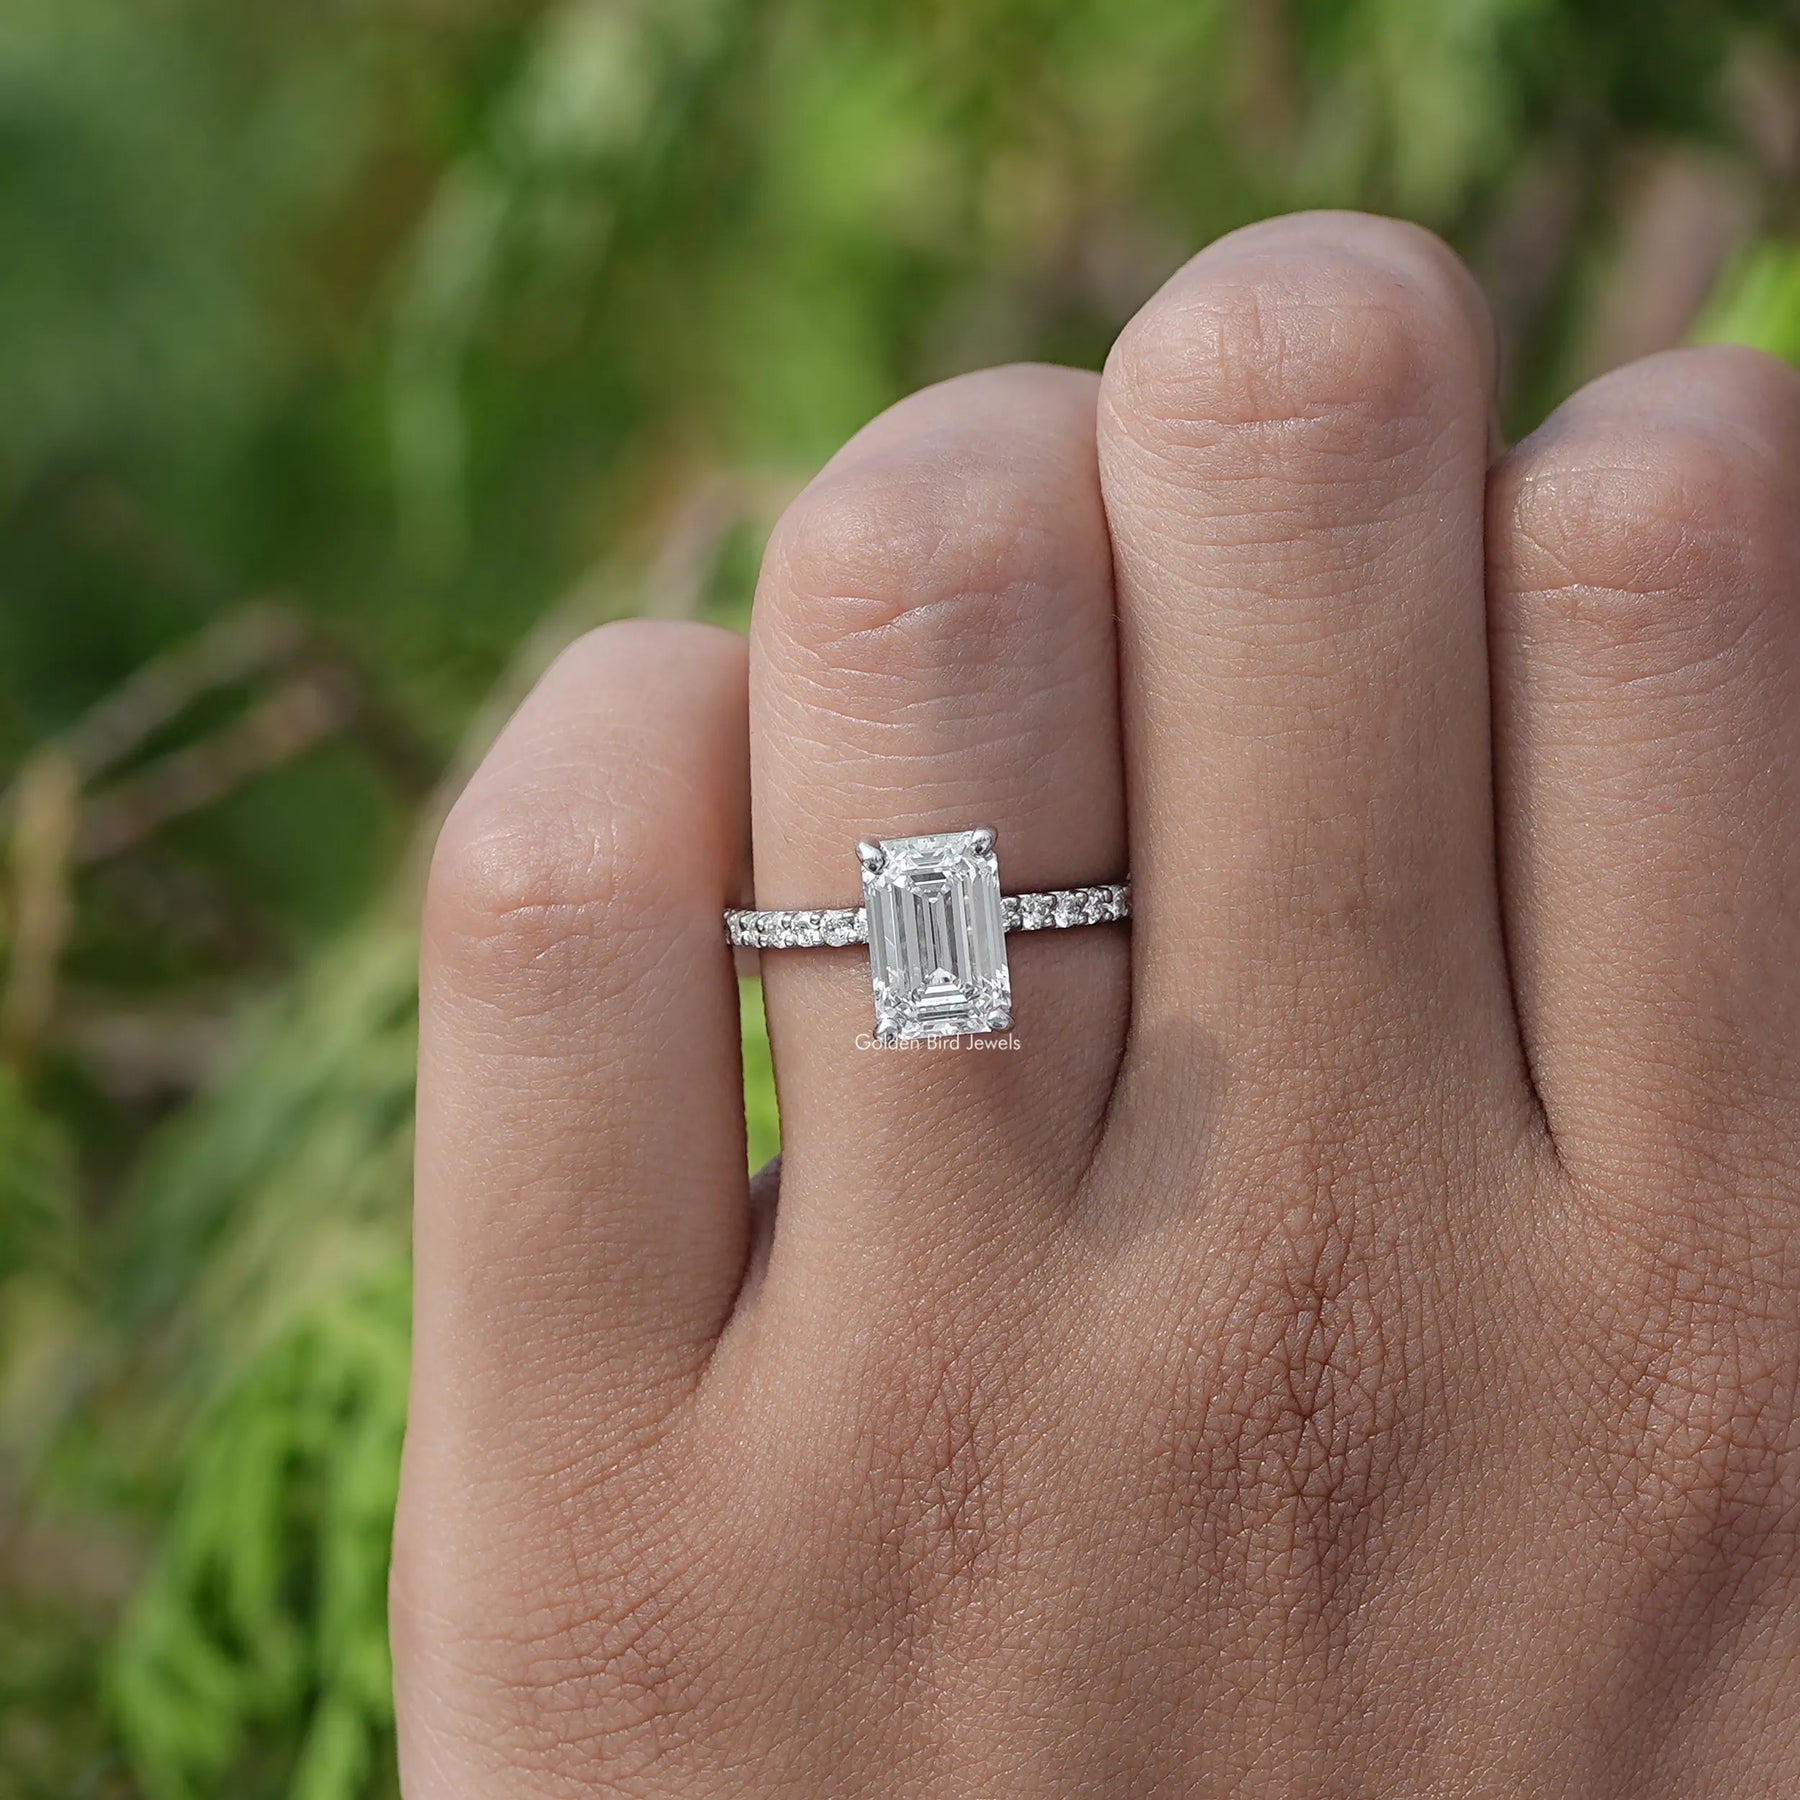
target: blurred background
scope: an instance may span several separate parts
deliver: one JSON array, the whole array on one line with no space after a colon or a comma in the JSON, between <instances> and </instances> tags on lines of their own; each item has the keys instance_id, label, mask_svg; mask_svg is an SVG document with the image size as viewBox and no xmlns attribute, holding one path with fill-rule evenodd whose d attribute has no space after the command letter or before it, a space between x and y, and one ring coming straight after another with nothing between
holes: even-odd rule
<instances>
[{"instance_id":1,"label":"blurred background","mask_svg":"<svg viewBox=\"0 0 1800 1800\"><path fill-rule=\"evenodd\" d=\"M434 819L498 719L556 647L587 625L634 610L742 622L762 535L795 485L870 413L922 382L998 358L1099 362L1119 324L1189 251L1253 217L1310 204L1391 209L1444 231L1488 284L1504 341L1504 416L1515 433L1605 366L1688 337L1742 339L1800 358L1800 9L1785 0L258 0L5 0L0 12L0 1800L353 1800L394 1794L383 1588L407 1363L407 1228L416 896ZM745 1029L753 1157L774 1147L773 1099L752 991Z\"/></svg>"}]
</instances>

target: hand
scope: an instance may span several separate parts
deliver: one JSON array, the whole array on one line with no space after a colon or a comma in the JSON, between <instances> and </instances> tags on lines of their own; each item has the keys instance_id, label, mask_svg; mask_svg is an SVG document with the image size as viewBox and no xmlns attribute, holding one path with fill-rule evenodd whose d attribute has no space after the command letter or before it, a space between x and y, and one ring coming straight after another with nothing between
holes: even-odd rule
<instances>
[{"instance_id":1,"label":"hand","mask_svg":"<svg viewBox=\"0 0 1800 1800\"><path fill-rule=\"evenodd\" d=\"M1040 366L990 370L920 393L859 433L788 513L767 554L750 641L688 624L621 623L571 648L510 725L445 828L427 912L419 1155L417 1369L396 1560L394 1617L406 1793L414 1800L571 1796L1793 1795L1800 1771L1800 379L1748 351L1681 350L1602 378L1490 469L1491 330L1473 281L1422 231L1362 216L1307 215L1251 227L1191 261L1128 326L1102 377ZM993 823L1012 890L1135 879L1134 923L1011 938L1017 1050L859 1051L871 1014L866 953L818 949L763 957L786 1144L778 1181L745 1184L733 970L720 930L753 853L760 906L854 904L858 837Z\"/></svg>"}]
</instances>

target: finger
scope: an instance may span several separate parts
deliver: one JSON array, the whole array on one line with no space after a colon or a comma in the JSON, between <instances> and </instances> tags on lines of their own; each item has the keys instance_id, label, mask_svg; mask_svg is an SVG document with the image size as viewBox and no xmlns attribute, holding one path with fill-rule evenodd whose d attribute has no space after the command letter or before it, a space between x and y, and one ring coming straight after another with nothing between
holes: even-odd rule
<instances>
[{"instance_id":1,"label":"finger","mask_svg":"<svg viewBox=\"0 0 1800 1800\"><path fill-rule=\"evenodd\" d=\"M1481 511L1492 376L1491 334L1475 284L1442 244L1412 226L1350 214L1308 214L1256 225L1216 243L1175 276L1124 333L1107 366L1101 406L1101 461L1117 562L1137 921L1135 1044L1173 1051L1177 1079L1191 1087L1196 1052L1281 1089L1388 1081L1428 1094L1444 1075L1518 1063L1493 880Z\"/></svg>"},{"instance_id":2,"label":"finger","mask_svg":"<svg viewBox=\"0 0 1800 1800\"><path fill-rule=\"evenodd\" d=\"M408 1466L421 1483L453 1495L531 1479L531 1470L580 1464L666 1408L704 1360L733 1298L745 1257L747 1206L735 985L719 919L743 868L748 819L745 654L741 640L708 627L635 622L602 628L566 652L506 729L446 823L432 870L424 937L416 1222L416 1372Z\"/></svg>"},{"instance_id":3,"label":"finger","mask_svg":"<svg viewBox=\"0 0 1800 1800\"><path fill-rule=\"evenodd\" d=\"M1677 1142L1708 1157L1794 1137L1800 998L1793 975L1800 942L1800 654L1793 609L1800 556L1800 378L1754 351L1719 348L1671 352L1608 375L1575 396L1503 462L1493 479L1491 540L1502 862L1524 1029L1556 1141L1575 1160L1664 1157Z\"/></svg>"},{"instance_id":4,"label":"finger","mask_svg":"<svg viewBox=\"0 0 1800 1800\"><path fill-rule=\"evenodd\" d=\"M992 825L1009 892L1118 880L1125 862L1109 557L1094 463L1094 377L1073 371L1029 366L950 381L900 405L851 442L787 515L766 559L753 625L752 700L756 880L758 905L855 905L860 897L857 841ZM761 959L785 1125L779 1244L820 1206L834 1209L831 1230L911 1230L951 1254L1015 1210L1044 1214L1085 1165L1104 1107L1127 1016L1127 941L1120 925L1010 937L1014 1050L856 1050L875 1024L866 950L768 952Z\"/></svg>"}]
</instances>

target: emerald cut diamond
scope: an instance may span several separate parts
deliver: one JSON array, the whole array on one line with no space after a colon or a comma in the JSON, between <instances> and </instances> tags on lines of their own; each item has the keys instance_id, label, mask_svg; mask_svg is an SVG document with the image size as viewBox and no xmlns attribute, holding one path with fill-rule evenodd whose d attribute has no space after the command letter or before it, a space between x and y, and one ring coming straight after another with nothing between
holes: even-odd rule
<instances>
[{"instance_id":1,"label":"emerald cut diamond","mask_svg":"<svg viewBox=\"0 0 1800 1800\"><path fill-rule=\"evenodd\" d=\"M869 944L878 1041L885 1044L1006 1032L1011 1028L1011 987L1005 940L1008 931L1034 932L1127 921L1132 913L1130 882L1001 896L994 830L986 828L860 843L866 905L858 908L728 909L724 916L727 943L756 951L833 949Z\"/></svg>"},{"instance_id":2,"label":"emerald cut diamond","mask_svg":"<svg viewBox=\"0 0 1800 1800\"><path fill-rule=\"evenodd\" d=\"M994 831L982 829L887 840L860 845L878 1041L886 1043L1004 1031L1011 1026L1011 991Z\"/></svg>"}]
</instances>

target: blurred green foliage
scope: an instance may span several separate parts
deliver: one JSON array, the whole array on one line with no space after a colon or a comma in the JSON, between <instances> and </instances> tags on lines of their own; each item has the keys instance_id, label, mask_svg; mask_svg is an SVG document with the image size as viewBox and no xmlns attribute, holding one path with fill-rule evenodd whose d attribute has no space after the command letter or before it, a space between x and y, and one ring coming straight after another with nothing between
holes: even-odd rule
<instances>
[{"instance_id":1,"label":"blurred green foliage","mask_svg":"<svg viewBox=\"0 0 1800 1800\"><path fill-rule=\"evenodd\" d=\"M1689 332L1800 354L1800 20L1790 3L1577 0L465 0L10 0L0 16L0 1545L0 1800L362 1799L394 1792L382 1593L406 1365L406 1235L417 874L442 795L550 649L586 624L638 608L740 621L760 539L785 493L873 411L924 380L1026 355L1097 363L1124 317L1196 245L1245 220L1298 205L1370 205L1431 223L1468 254L1496 301L1509 421L1524 428L1583 375ZM775 1148L773 1079L753 986L745 1010L750 1154Z\"/></svg>"}]
</instances>

